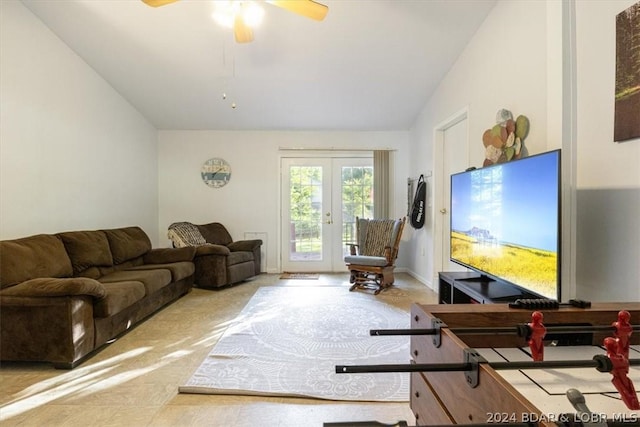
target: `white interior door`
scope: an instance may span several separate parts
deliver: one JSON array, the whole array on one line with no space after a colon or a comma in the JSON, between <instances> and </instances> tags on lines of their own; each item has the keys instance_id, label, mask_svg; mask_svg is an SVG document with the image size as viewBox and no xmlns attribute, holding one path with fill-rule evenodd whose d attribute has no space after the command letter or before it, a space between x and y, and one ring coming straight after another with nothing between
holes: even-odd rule
<instances>
[{"instance_id":1,"label":"white interior door","mask_svg":"<svg viewBox=\"0 0 640 427\"><path fill-rule=\"evenodd\" d=\"M373 170L371 158L354 157L356 158L283 158L281 163L282 189L281 262L282 270L294 272L345 272L344 256L348 250L348 243L354 242L355 216L372 217L373 211Z\"/></svg>"},{"instance_id":2,"label":"white interior door","mask_svg":"<svg viewBox=\"0 0 640 427\"><path fill-rule=\"evenodd\" d=\"M436 168L439 184L436 188L438 194L434 196L436 207L434 262L434 280L439 271L467 271L463 266L450 262L450 178L451 174L461 172L469 167L467 117L465 112L441 126L436 144L440 144L436 148Z\"/></svg>"}]
</instances>

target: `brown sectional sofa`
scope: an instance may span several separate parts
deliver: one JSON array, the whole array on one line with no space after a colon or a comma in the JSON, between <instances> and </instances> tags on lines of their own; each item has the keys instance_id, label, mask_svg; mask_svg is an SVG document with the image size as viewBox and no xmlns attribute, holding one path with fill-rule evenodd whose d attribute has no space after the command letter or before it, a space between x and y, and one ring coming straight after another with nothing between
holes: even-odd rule
<instances>
[{"instance_id":1,"label":"brown sectional sofa","mask_svg":"<svg viewBox=\"0 0 640 427\"><path fill-rule=\"evenodd\" d=\"M43 361L53 363L56 368L73 368L94 351L165 305L190 291L193 285L195 268L193 261L196 248L173 248L153 249L146 233L139 226L106 230L65 232L52 235L42 234L19 239L0 241L0 361Z\"/></svg>"}]
</instances>

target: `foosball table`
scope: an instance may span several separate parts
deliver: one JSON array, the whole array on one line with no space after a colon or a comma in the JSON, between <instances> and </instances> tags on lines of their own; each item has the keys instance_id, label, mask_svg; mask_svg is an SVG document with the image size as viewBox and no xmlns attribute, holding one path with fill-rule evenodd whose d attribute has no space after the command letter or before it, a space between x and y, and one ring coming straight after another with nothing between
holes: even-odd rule
<instances>
[{"instance_id":1,"label":"foosball table","mask_svg":"<svg viewBox=\"0 0 640 427\"><path fill-rule=\"evenodd\" d=\"M371 331L371 335L411 335L411 363L406 365L336 366L336 372L350 373L365 372L411 372L410 404L417 425L482 424L543 425L547 426L640 424L640 406L636 389L640 389L640 327L632 322L640 323L640 303L593 303L583 307L567 304L533 309L504 304L414 305L411 311L411 329Z\"/></svg>"},{"instance_id":2,"label":"foosball table","mask_svg":"<svg viewBox=\"0 0 640 427\"><path fill-rule=\"evenodd\" d=\"M562 358L567 364L563 367L545 369L544 375L537 369L498 370L486 363L477 363L477 385L469 384L464 372L413 372L411 382L411 407L419 424L480 423L493 423L538 421L556 423L565 414L577 412L565 395L567 389L582 389L588 406L593 414L607 414L607 418L639 418L640 411L628 409L621 400L612 396L617 390L610 387L588 393L584 389L595 377L599 384L611 385L612 375L587 367L573 367L572 361ZM532 309L511 308L502 304L480 305L414 305L411 312L412 329L431 328L440 324L439 343L434 343L434 336L413 335L411 342L411 354L415 364L464 362L466 349L487 349L479 354L488 360L491 354L504 361L519 361L518 356L529 356L522 349L532 352L526 338L503 330L515 325L532 324ZM591 361L595 353L606 353L602 346L605 338L615 335L613 330L596 330L595 326L609 326L618 321L618 313L622 310L628 311L632 319L640 319L640 303L615 304L603 303L586 308L562 307L546 310L533 310L542 313L547 331L546 344L561 344L555 347L546 346L546 353L553 357L551 349L562 349L562 345L570 345L572 359ZM640 369L631 368L632 377L640 387ZM640 342L640 334L631 335L631 344ZM640 358L640 353L635 351L634 359ZM604 402L597 406L596 400Z\"/></svg>"}]
</instances>

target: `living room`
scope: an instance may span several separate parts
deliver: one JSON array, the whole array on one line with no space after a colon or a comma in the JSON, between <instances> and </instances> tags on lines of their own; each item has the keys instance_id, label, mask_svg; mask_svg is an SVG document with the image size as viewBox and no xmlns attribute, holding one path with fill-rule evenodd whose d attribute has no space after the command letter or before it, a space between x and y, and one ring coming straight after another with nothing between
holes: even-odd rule
<instances>
[{"instance_id":1,"label":"living room","mask_svg":"<svg viewBox=\"0 0 640 427\"><path fill-rule=\"evenodd\" d=\"M155 246L167 246L166 229L171 222L190 219L194 223L218 221L226 225L234 238L249 230L268 232L266 272L278 271L278 163L282 148L348 147L355 149L394 148L395 162L392 188L395 194L392 210L397 217L406 213L406 179L434 169L434 128L464 108L469 108L469 166L480 166L484 157L481 135L493 123L496 111L504 107L529 117L532 128L525 144L530 154L563 148L570 205L565 204L564 259L575 277L564 277L569 293L587 299L640 299L640 288L633 283L638 267L625 262L639 252L638 243L625 230L637 229L636 217L639 177L635 167L640 151L635 141L605 145L612 138L613 112L607 88L613 86L615 11L624 9L630 2L575 2L576 51L570 55L563 48L562 7L555 2L498 2L410 128L391 131L259 131L157 130L21 4L3 4L4 30L3 44L2 211L0 229L3 240L41 233L139 224L150 236ZM433 225L436 207L432 202L426 226L403 243L398 265L431 286L439 268L434 266ZM215 193L190 177L184 163L199 165L213 155L227 159L235 169L233 185ZM607 197L605 193L626 204L625 208L599 213L590 207L603 205L586 197ZM490 66L502 62L497 43L506 50L522 52L508 67ZM506 38L492 28L498 20L501 28L529 26L527 31L513 29ZM573 58L573 78L569 83L563 73L563 62ZM596 224L608 227L600 233L586 232ZM599 241L610 236L626 236L630 240ZM589 211L576 210L581 202L590 205ZM601 286L617 277L615 286ZM512 17L531 16L523 22ZM568 107L574 120L566 120ZM255 215L255 206L260 206L260 215ZM620 216L608 222L612 214Z\"/></svg>"},{"instance_id":2,"label":"living room","mask_svg":"<svg viewBox=\"0 0 640 427\"><path fill-rule=\"evenodd\" d=\"M496 112L503 107L529 117L532 129L525 143L530 154L562 148L565 179L563 199L563 299L576 297L593 301L640 301L639 268L635 260L640 259L640 147L637 140L613 143L613 105L615 70L615 16L635 2L631 0L576 1L498 1L409 127L391 130L196 130L158 129L54 34L20 1L1 2L1 42L0 239L7 240L35 234L139 225L150 235L154 247L168 247L167 228L172 222L187 220L197 223L220 221L236 239L248 232L267 233L265 272L279 274L279 163L286 149L330 150L336 146L355 150L394 149L391 211L395 217L406 214L406 178L433 171L429 184L430 205L424 230L406 230L398 261L398 269L433 291L438 271L435 223L439 211L436 182L436 130L461 112L467 116L469 141L468 165L480 167L484 158L483 131L494 124ZM199 181L199 165L212 156L228 159L234 172L231 184L214 191Z\"/></svg>"}]
</instances>

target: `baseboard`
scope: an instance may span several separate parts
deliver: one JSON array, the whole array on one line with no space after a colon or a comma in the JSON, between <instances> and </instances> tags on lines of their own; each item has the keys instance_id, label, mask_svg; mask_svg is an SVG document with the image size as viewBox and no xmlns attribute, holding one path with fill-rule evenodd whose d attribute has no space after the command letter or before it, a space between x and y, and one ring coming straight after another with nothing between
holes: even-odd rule
<instances>
[{"instance_id":1,"label":"baseboard","mask_svg":"<svg viewBox=\"0 0 640 427\"><path fill-rule=\"evenodd\" d=\"M415 279L417 280L426 286L430 289L436 292L437 292L437 290L434 286L432 281L415 273L414 271L407 269L405 272Z\"/></svg>"}]
</instances>

